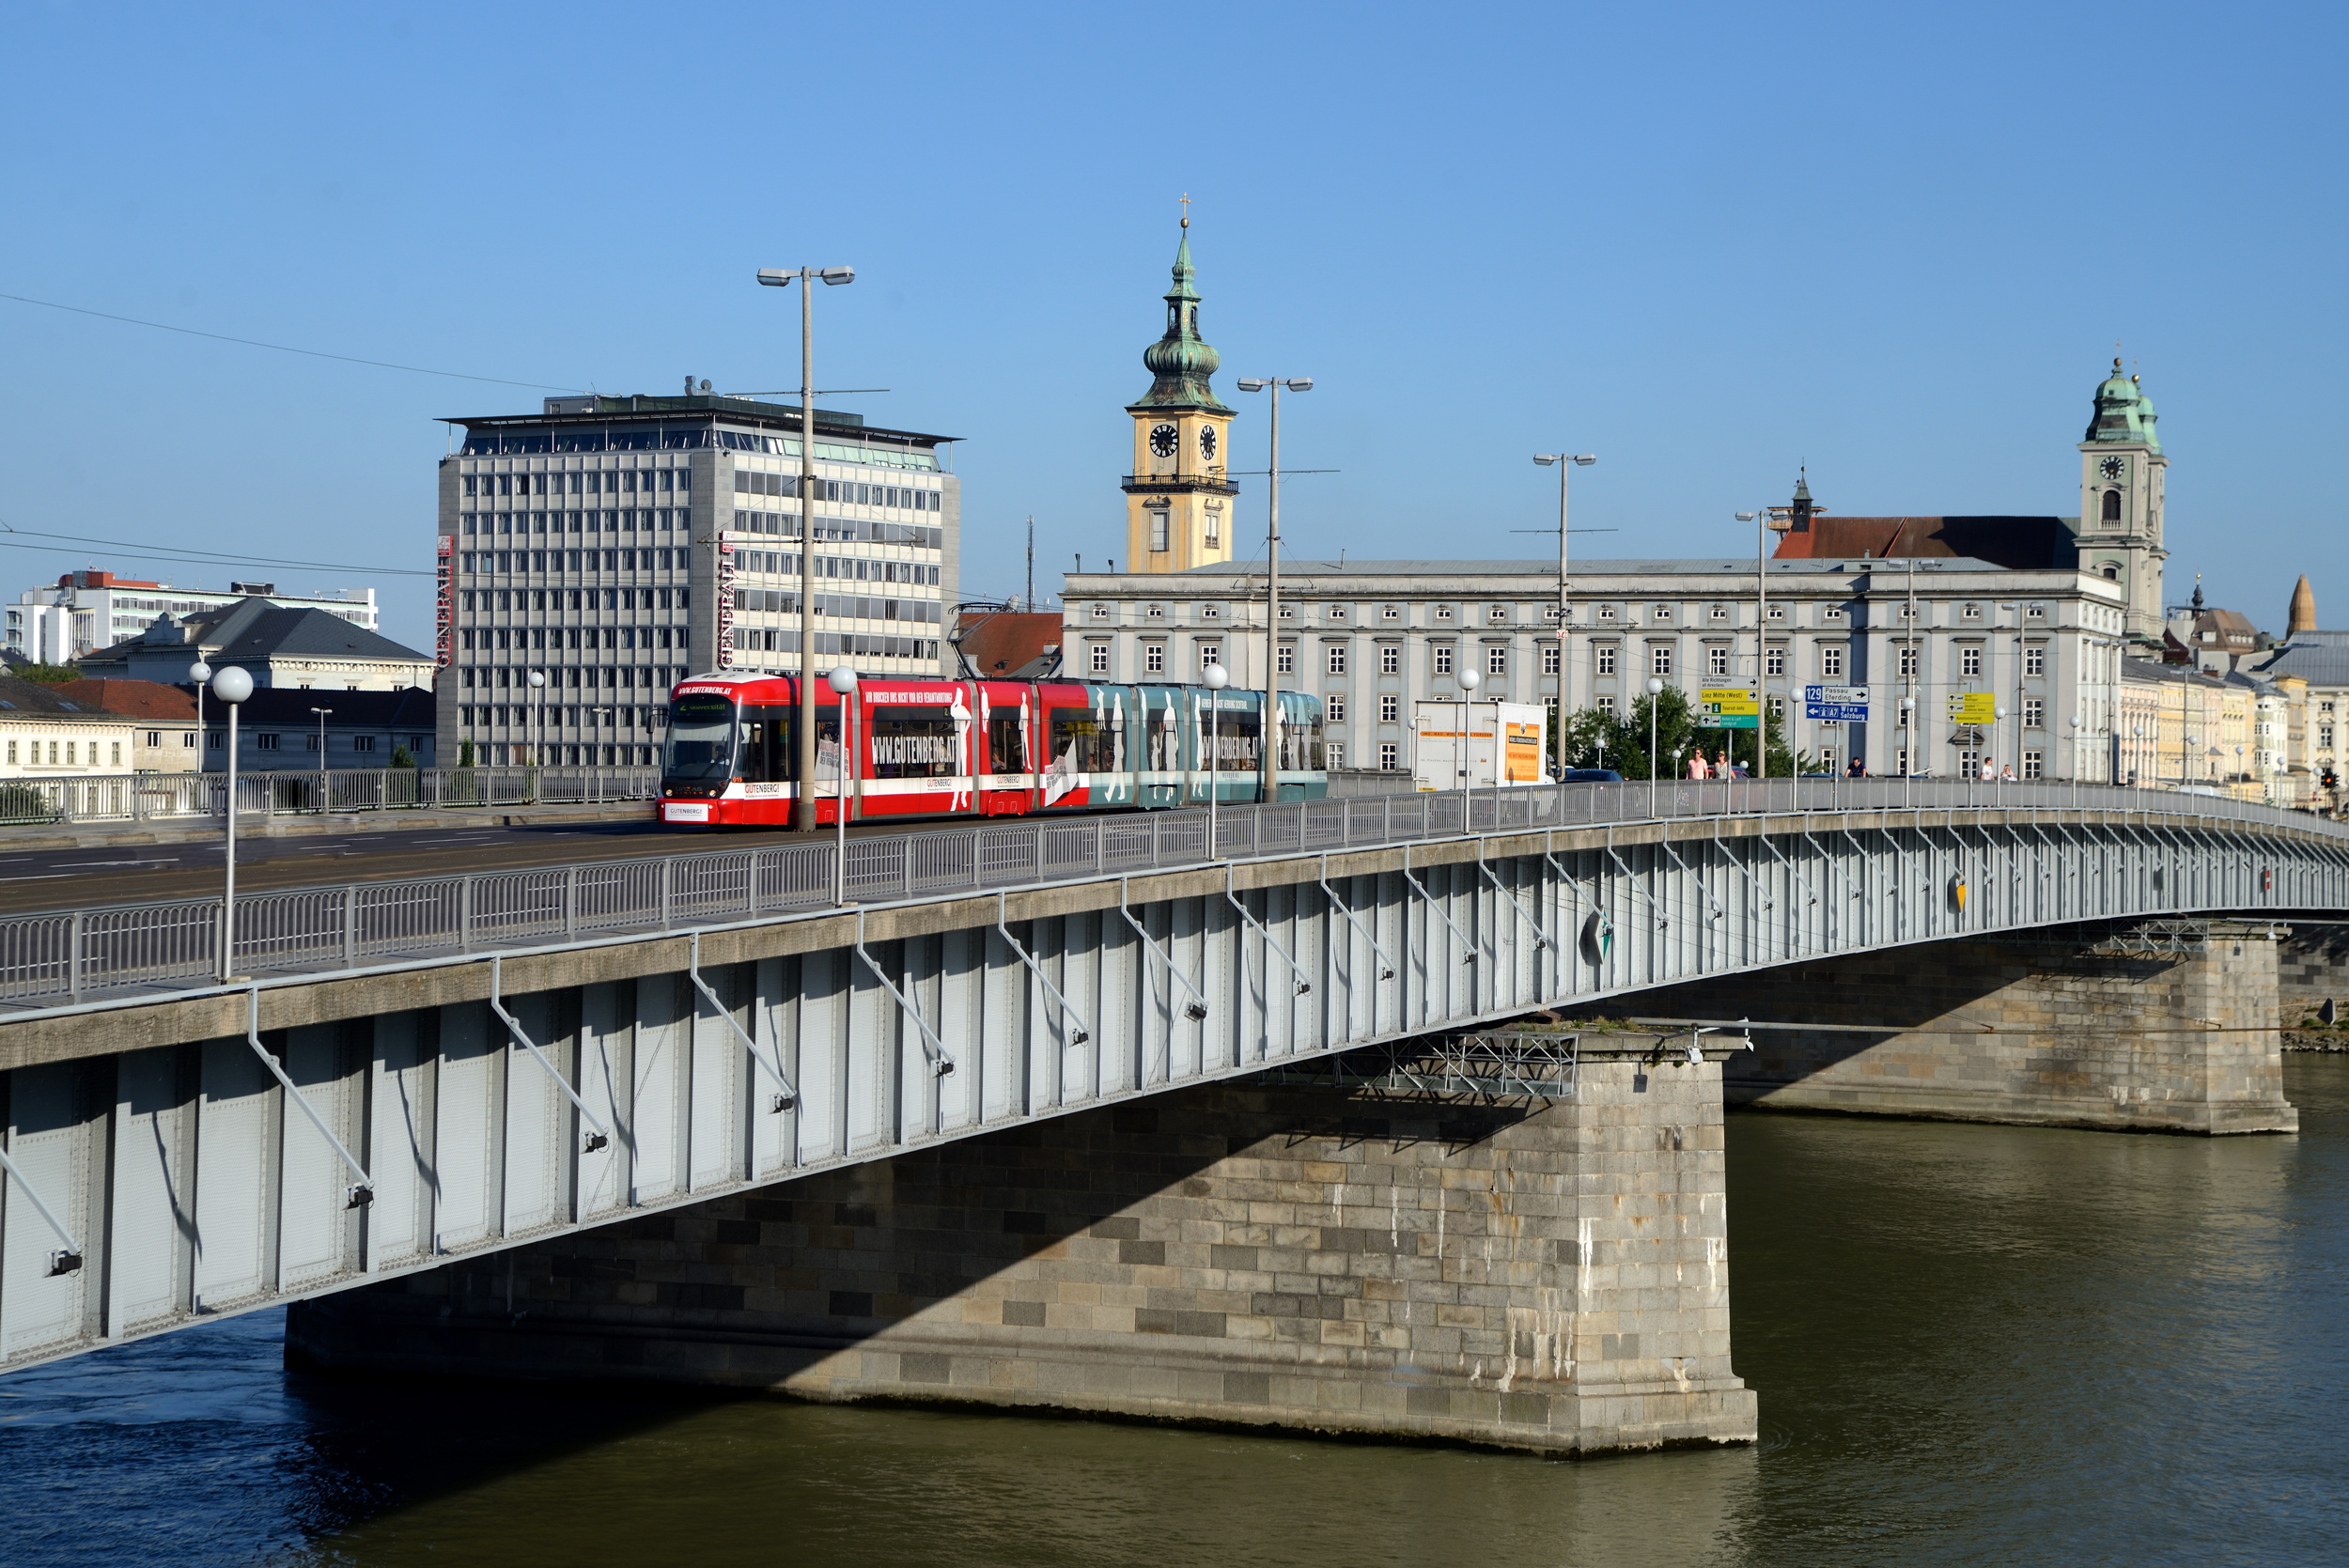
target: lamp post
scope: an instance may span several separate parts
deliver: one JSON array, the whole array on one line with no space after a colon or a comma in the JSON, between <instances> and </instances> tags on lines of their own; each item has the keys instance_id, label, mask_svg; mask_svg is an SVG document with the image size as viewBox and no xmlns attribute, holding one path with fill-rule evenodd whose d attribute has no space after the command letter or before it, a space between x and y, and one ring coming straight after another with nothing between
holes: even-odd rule
<instances>
[{"instance_id":1,"label":"lamp post","mask_svg":"<svg viewBox=\"0 0 2349 1568\"><path fill-rule=\"evenodd\" d=\"M308 709L318 719L319 734L318 751L319 758L319 810L326 810L329 785L325 718L333 712L333 707L313 706Z\"/></svg>"},{"instance_id":2,"label":"lamp post","mask_svg":"<svg viewBox=\"0 0 2349 1568\"><path fill-rule=\"evenodd\" d=\"M2140 760L2141 743L2143 733L2143 727L2140 723L2132 725L2131 730L2132 739L2129 776L2129 783L2133 786L2135 783L2138 766Z\"/></svg>"},{"instance_id":3,"label":"lamp post","mask_svg":"<svg viewBox=\"0 0 2349 1568\"><path fill-rule=\"evenodd\" d=\"M1268 476L1268 593L1265 705L1261 729L1261 800L1271 804L1277 798L1276 775L1279 731L1278 695L1278 600L1280 473L1279 453L1280 393L1284 389L1295 392L1310 391L1314 384L1311 378L1241 378L1236 382L1241 392L1271 391Z\"/></svg>"},{"instance_id":4,"label":"lamp post","mask_svg":"<svg viewBox=\"0 0 2349 1568\"><path fill-rule=\"evenodd\" d=\"M1220 787L1218 777L1218 718L1221 693L1229 683L1229 672L1221 662L1206 665L1201 678L1209 691L1208 706L1209 837L1208 851L1210 859L1216 858L1220 850L1218 836L1218 798Z\"/></svg>"},{"instance_id":5,"label":"lamp post","mask_svg":"<svg viewBox=\"0 0 2349 1568\"><path fill-rule=\"evenodd\" d=\"M1471 666L1463 669L1456 677L1461 692L1462 720L1459 734L1458 769L1459 786L1465 791L1472 791L1473 778L1470 764L1470 751L1472 735L1472 702L1474 693L1482 679L1481 674ZM1464 827L1466 823L1466 810L1464 806Z\"/></svg>"},{"instance_id":6,"label":"lamp post","mask_svg":"<svg viewBox=\"0 0 2349 1568\"><path fill-rule=\"evenodd\" d=\"M537 756L537 753L545 749L544 735L545 722L543 703L540 693L546 686L546 676L543 671L534 669L527 673L526 685L530 691L530 722L536 733L536 739L531 743L530 757L534 771L531 776L531 799L536 800L537 769L544 765L544 759ZM532 733L532 729L526 729L526 737Z\"/></svg>"},{"instance_id":7,"label":"lamp post","mask_svg":"<svg viewBox=\"0 0 2349 1568\"><path fill-rule=\"evenodd\" d=\"M1757 526L1757 598L1755 694L1757 706L1757 749L1755 779L1766 779L1767 695L1766 691L1766 540L1769 531L1785 532L1792 528L1792 513L1765 506L1751 512L1735 513L1737 520L1753 520Z\"/></svg>"},{"instance_id":8,"label":"lamp post","mask_svg":"<svg viewBox=\"0 0 2349 1568\"><path fill-rule=\"evenodd\" d=\"M1556 747L1557 769L1562 780L1568 768L1565 717L1565 704L1570 677L1569 631L1570 619L1568 535L1568 481L1574 466L1590 466L1596 461L1595 454L1536 454L1532 460L1540 466L1558 466L1560 475L1558 638L1560 648Z\"/></svg>"},{"instance_id":9,"label":"lamp post","mask_svg":"<svg viewBox=\"0 0 2349 1568\"><path fill-rule=\"evenodd\" d=\"M1999 705L1994 707L1993 743L1995 749L1996 737L1999 731L1999 726L2008 716L2008 710L2004 705ZM1998 779L1994 773L1990 782L1997 783Z\"/></svg>"},{"instance_id":10,"label":"lamp post","mask_svg":"<svg viewBox=\"0 0 2349 1568\"><path fill-rule=\"evenodd\" d=\"M228 707L226 815L226 821L224 895L218 978L224 985L232 978L235 932L235 900L238 722L240 706L251 696L254 687L249 672L231 666L215 673L210 681L215 696Z\"/></svg>"},{"instance_id":11,"label":"lamp post","mask_svg":"<svg viewBox=\"0 0 2349 1568\"><path fill-rule=\"evenodd\" d=\"M845 906L846 827L848 806L848 771L854 756L852 742L854 694L858 686L858 675L852 667L845 663L834 668L827 677L827 685L840 699L841 725L835 801L836 843L835 870L835 905Z\"/></svg>"},{"instance_id":12,"label":"lamp post","mask_svg":"<svg viewBox=\"0 0 2349 1568\"><path fill-rule=\"evenodd\" d=\"M1903 760L1904 808L1909 804L1911 797L1911 780L1915 771L1916 728L1914 722L1916 700L1913 695L1904 695L1899 702L1902 733L1906 738L1902 747Z\"/></svg>"},{"instance_id":13,"label":"lamp post","mask_svg":"<svg viewBox=\"0 0 2349 1568\"><path fill-rule=\"evenodd\" d=\"M2071 738L2071 769L2076 806L2077 802L2080 769L2078 760L2079 730L2081 726L2081 720L2077 714L2073 714L2067 719Z\"/></svg>"},{"instance_id":14,"label":"lamp post","mask_svg":"<svg viewBox=\"0 0 2349 1568\"><path fill-rule=\"evenodd\" d=\"M199 657L187 671L188 679L194 685L198 723L197 732L199 748L208 749L208 736L205 728L203 702L205 689L212 674L211 667ZM198 768L199 776L204 770L200 749Z\"/></svg>"},{"instance_id":15,"label":"lamp post","mask_svg":"<svg viewBox=\"0 0 2349 1568\"><path fill-rule=\"evenodd\" d=\"M797 679L799 705L796 775L800 783L794 825L801 831L813 832L818 826L812 787L816 753L815 628L814 597L815 487L812 332L812 286L819 277L828 287L853 283L854 268L841 267L759 270L756 275L759 286L784 287L798 280L801 287L801 465L799 482L801 565L800 643Z\"/></svg>"},{"instance_id":16,"label":"lamp post","mask_svg":"<svg viewBox=\"0 0 2349 1568\"><path fill-rule=\"evenodd\" d=\"M1651 767L1651 818L1657 815L1657 707L1664 684L1660 677L1650 676L1645 685L1650 698L1650 741L1649 752Z\"/></svg>"}]
</instances>

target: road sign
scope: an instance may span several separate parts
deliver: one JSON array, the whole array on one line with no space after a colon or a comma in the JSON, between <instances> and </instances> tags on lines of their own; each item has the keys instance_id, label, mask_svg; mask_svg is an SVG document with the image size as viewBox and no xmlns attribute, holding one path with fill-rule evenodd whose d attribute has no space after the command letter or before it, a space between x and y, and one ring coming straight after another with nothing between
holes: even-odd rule
<instances>
[{"instance_id":1,"label":"road sign","mask_svg":"<svg viewBox=\"0 0 2349 1568\"><path fill-rule=\"evenodd\" d=\"M1721 729L1758 729L1758 700L1751 689L1740 688L1701 689L1695 722L1699 727Z\"/></svg>"},{"instance_id":2,"label":"road sign","mask_svg":"<svg viewBox=\"0 0 2349 1568\"><path fill-rule=\"evenodd\" d=\"M1951 722L1970 725L1989 725L1996 722L1996 695L1988 692L1952 692L1948 697L1948 716Z\"/></svg>"},{"instance_id":3,"label":"road sign","mask_svg":"<svg viewBox=\"0 0 2349 1568\"><path fill-rule=\"evenodd\" d=\"M1805 715L1807 719L1841 722L1865 722L1869 716L1868 689L1863 686L1813 684L1805 687Z\"/></svg>"}]
</instances>

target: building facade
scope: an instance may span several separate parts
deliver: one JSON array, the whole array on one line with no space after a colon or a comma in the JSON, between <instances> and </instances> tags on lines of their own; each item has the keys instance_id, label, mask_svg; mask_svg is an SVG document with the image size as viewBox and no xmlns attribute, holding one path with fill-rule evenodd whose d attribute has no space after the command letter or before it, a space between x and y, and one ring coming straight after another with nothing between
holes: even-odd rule
<instances>
[{"instance_id":1,"label":"building facade","mask_svg":"<svg viewBox=\"0 0 2349 1568\"><path fill-rule=\"evenodd\" d=\"M439 753L448 761L650 764L665 727L668 691L689 674L729 668L798 673L801 528L800 411L741 397L549 397L540 415L462 418L462 448L443 460L440 474ZM947 609L958 597L959 485L940 458L952 438L869 427L854 414L815 412L817 495L808 501L819 588L815 669L850 660L867 675L948 674Z\"/></svg>"},{"instance_id":2,"label":"building facade","mask_svg":"<svg viewBox=\"0 0 2349 1568\"><path fill-rule=\"evenodd\" d=\"M86 655L137 636L161 613L181 618L214 618L246 598L258 597L288 609L313 609L371 632L379 629L374 589L281 596L270 582L236 582L225 590L179 589L168 583L125 579L101 569L63 573L54 586L27 590L5 609L5 630L0 640L7 651L31 662L56 665L74 663Z\"/></svg>"},{"instance_id":3,"label":"building facade","mask_svg":"<svg viewBox=\"0 0 2349 1568\"><path fill-rule=\"evenodd\" d=\"M243 772L303 771L440 766L435 737L435 698L429 690L411 688L394 691L350 691L276 688L256 691L238 712L238 768ZM227 719L222 705L208 697L203 706L205 769L219 772L226 767Z\"/></svg>"},{"instance_id":4,"label":"building facade","mask_svg":"<svg viewBox=\"0 0 2349 1568\"><path fill-rule=\"evenodd\" d=\"M1164 335L1144 350L1143 361L1154 379L1144 396L1126 409L1133 423L1131 464L1121 485L1128 498L1128 560L1132 570L1143 573L1174 572L1229 561L1237 486L1228 475L1229 426L1235 411L1221 402L1210 384L1221 357L1200 335L1200 300L1189 248L1187 216L1174 266Z\"/></svg>"},{"instance_id":5,"label":"building facade","mask_svg":"<svg viewBox=\"0 0 2349 1568\"><path fill-rule=\"evenodd\" d=\"M132 720L60 692L55 687L0 675L0 779L38 779L98 773L123 773L132 771L137 742Z\"/></svg>"},{"instance_id":6,"label":"building facade","mask_svg":"<svg viewBox=\"0 0 2349 1568\"><path fill-rule=\"evenodd\" d=\"M86 678L59 684L52 689L57 695L74 703L121 716L132 722L131 769L142 772L192 772L204 768L204 753L196 717L196 700L193 687L137 680Z\"/></svg>"},{"instance_id":7,"label":"building facade","mask_svg":"<svg viewBox=\"0 0 2349 1568\"><path fill-rule=\"evenodd\" d=\"M2134 643L2158 645L2163 634L2163 533L2167 459L2156 433L2157 415L2134 375L2124 375L2117 356L2110 376L2097 388L2090 425L2079 445L2081 510L2077 523L2078 560L2083 568L2122 585L2126 601L2126 635Z\"/></svg>"},{"instance_id":8,"label":"building facade","mask_svg":"<svg viewBox=\"0 0 2349 1568\"><path fill-rule=\"evenodd\" d=\"M182 621L164 613L130 639L85 655L76 661L86 676L182 685L198 658L215 670L235 666L251 675L257 688L385 691L429 686L435 671L430 656L311 607L287 607L263 598L250 598Z\"/></svg>"},{"instance_id":9,"label":"building facade","mask_svg":"<svg viewBox=\"0 0 2349 1568\"><path fill-rule=\"evenodd\" d=\"M1410 770L1415 761L1409 718L1418 700L1460 700L1462 670L1479 673L1478 697L1627 714L1654 677L1691 694L1710 685L1763 686L1774 733L1822 770L1842 770L1856 755L1874 772L1954 773L1988 758L2026 778L2114 778L2125 603L2120 584L2088 569L2015 570L1968 559L1771 560L1765 609L1752 560L1594 560L1574 566L1569 619L1561 636L1554 561L1286 561L1275 662L1281 686L1322 696L1331 767ZM1236 687L1262 689L1266 678L1263 571L1223 567L1172 573L1070 574L1065 586L1064 668L1074 679L1195 680L1207 663L1224 663ZM1871 701L1866 723L1807 718L1806 686L1866 686ZM1950 696L1988 692L2005 715L1985 732L1949 720Z\"/></svg>"}]
</instances>

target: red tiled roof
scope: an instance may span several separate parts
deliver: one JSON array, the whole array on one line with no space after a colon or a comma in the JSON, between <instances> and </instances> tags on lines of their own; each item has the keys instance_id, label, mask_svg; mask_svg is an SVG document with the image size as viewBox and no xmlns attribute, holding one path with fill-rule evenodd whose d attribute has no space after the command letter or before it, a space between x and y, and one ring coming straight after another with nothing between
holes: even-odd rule
<instances>
[{"instance_id":1,"label":"red tiled roof","mask_svg":"<svg viewBox=\"0 0 2349 1568\"><path fill-rule=\"evenodd\" d=\"M1813 514L1809 530L1782 534L1774 559L1944 558L1971 557L2014 569L2071 568L2077 564L2077 544L2062 520L2052 517L2001 516L1852 517Z\"/></svg>"},{"instance_id":2,"label":"red tiled roof","mask_svg":"<svg viewBox=\"0 0 2349 1568\"><path fill-rule=\"evenodd\" d=\"M192 691L153 682L115 678L85 678L60 684L54 688L60 694L117 715L148 719L194 721L196 717L196 702Z\"/></svg>"},{"instance_id":3,"label":"red tiled roof","mask_svg":"<svg viewBox=\"0 0 2349 1568\"><path fill-rule=\"evenodd\" d=\"M1063 620L1059 614L967 612L958 615L957 626L963 656L979 678L1032 678L1044 673L1063 638Z\"/></svg>"}]
</instances>

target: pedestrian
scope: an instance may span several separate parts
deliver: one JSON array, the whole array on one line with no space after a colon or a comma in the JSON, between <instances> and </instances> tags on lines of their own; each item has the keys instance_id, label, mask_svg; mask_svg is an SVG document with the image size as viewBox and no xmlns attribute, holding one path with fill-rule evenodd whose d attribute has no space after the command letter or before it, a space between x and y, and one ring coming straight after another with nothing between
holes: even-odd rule
<instances>
[{"instance_id":1,"label":"pedestrian","mask_svg":"<svg viewBox=\"0 0 2349 1568\"><path fill-rule=\"evenodd\" d=\"M2011 764L2001 768L1999 778L1999 782L2007 784L2017 782Z\"/></svg>"},{"instance_id":2,"label":"pedestrian","mask_svg":"<svg viewBox=\"0 0 2349 1568\"><path fill-rule=\"evenodd\" d=\"M1688 778L1693 781L1703 781L1707 776L1707 766L1704 754L1700 748L1691 753L1688 766Z\"/></svg>"},{"instance_id":3,"label":"pedestrian","mask_svg":"<svg viewBox=\"0 0 2349 1568\"><path fill-rule=\"evenodd\" d=\"M1996 776L1993 759L1985 754L1981 765L1980 777L1982 782L1995 782Z\"/></svg>"},{"instance_id":4,"label":"pedestrian","mask_svg":"<svg viewBox=\"0 0 2349 1568\"><path fill-rule=\"evenodd\" d=\"M1847 778L1859 779L1866 777L1866 767L1863 759L1856 755L1850 759L1847 768Z\"/></svg>"}]
</instances>

